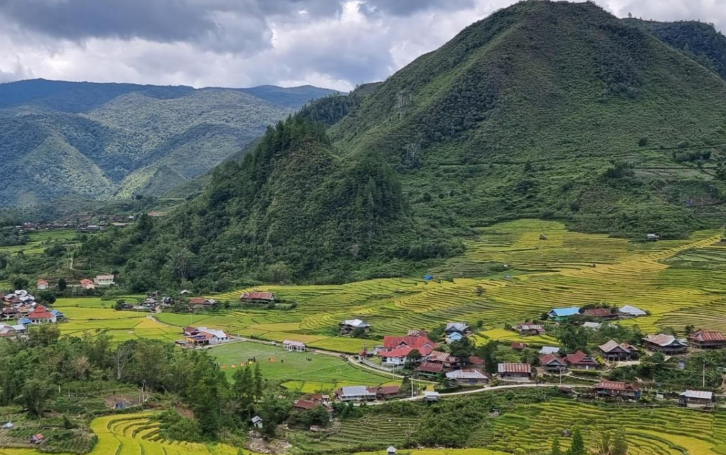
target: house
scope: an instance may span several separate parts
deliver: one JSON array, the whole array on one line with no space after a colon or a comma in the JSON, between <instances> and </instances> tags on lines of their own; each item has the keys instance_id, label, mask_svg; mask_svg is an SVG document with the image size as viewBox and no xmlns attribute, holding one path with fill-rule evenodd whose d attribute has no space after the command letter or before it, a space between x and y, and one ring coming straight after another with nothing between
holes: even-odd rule
<instances>
[{"instance_id":1,"label":"house","mask_svg":"<svg viewBox=\"0 0 726 455\"><path fill-rule=\"evenodd\" d=\"M31 320L31 324L36 324L36 325L48 323L53 323L57 322L56 316L54 315L43 306L41 305L37 305L34 310L27 315L27 319Z\"/></svg>"},{"instance_id":2,"label":"house","mask_svg":"<svg viewBox=\"0 0 726 455\"><path fill-rule=\"evenodd\" d=\"M425 391L424 394L424 400L428 402L436 402L440 400L440 395L438 392L432 391Z\"/></svg>"},{"instance_id":3,"label":"house","mask_svg":"<svg viewBox=\"0 0 726 455\"><path fill-rule=\"evenodd\" d=\"M447 336L446 338L447 344L452 342L459 341L464 338L465 338L465 336L458 332L453 332L453 333Z\"/></svg>"},{"instance_id":4,"label":"house","mask_svg":"<svg viewBox=\"0 0 726 455\"><path fill-rule=\"evenodd\" d=\"M596 331L601 329L602 328L602 324L601 323L593 322L584 322L581 327L591 330Z\"/></svg>"},{"instance_id":5,"label":"house","mask_svg":"<svg viewBox=\"0 0 726 455\"><path fill-rule=\"evenodd\" d=\"M568 308L556 308L551 310L548 314L549 318L555 321L560 322L564 321L568 319L573 316L578 315L580 308L578 307L570 307Z\"/></svg>"},{"instance_id":6,"label":"house","mask_svg":"<svg viewBox=\"0 0 726 455\"><path fill-rule=\"evenodd\" d=\"M598 368L599 364L596 360L585 353L579 350L573 354L566 354L565 360L568 365L571 369L584 370L593 370Z\"/></svg>"},{"instance_id":7,"label":"house","mask_svg":"<svg viewBox=\"0 0 726 455\"><path fill-rule=\"evenodd\" d=\"M509 381L525 382L532 379L532 369L529 364L511 363L498 363L498 375L500 380Z\"/></svg>"},{"instance_id":8,"label":"house","mask_svg":"<svg viewBox=\"0 0 726 455\"><path fill-rule=\"evenodd\" d=\"M424 359L428 357L437 345L425 336L407 336L403 337L385 336L383 349L378 351L378 356L381 357L383 365L390 366L398 366L404 364L408 355L414 350L418 350Z\"/></svg>"},{"instance_id":9,"label":"house","mask_svg":"<svg viewBox=\"0 0 726 455\"><path fill-rule=\"evenodd\" d=\"M88 279L81 279L80 282L80 287L84 289L90 290L95 289L96 285L95 284L92 280Z\"/></svg>"},{"instance_id":10,"label":"house","mask_svg":"<svg viewBox=\"0 0 726 455\"><path fill-rule=\"evenodd\" d=\"M718 349L726 347L726 339L722 333L714 331L697 330L688 337L689 346L690 345L695 348L702 349Z\"/></svg>"},{"instance_id":11,"label":"house","mask_svg":"<svg viewBox=\"0 0 726 455\"><path fill-rule=\"evenodd\" d=\"M583 311L581 315L596 318L606 320L614 320L619 318L618 313L609 308L591 308Z\"/></svg>"},{"instance_id":12,"label":"house","mask_svg":"<svg viewBox=\"0 0 726 455\"><path fill-rule=\"evenodd\" d=\"M251 419L252 423L255 428L260 429L263 427L263 420L261 417L257 416L256 416Z\"/></svg>"},{"instance_id":13,"label":"house","mask_svg":"<svg viewBox=\"0 0 726 455\"><path fill-rule=\"evenodd\" d=\"M544 369L546 373L557 374L567 371L567 365L566 361L562 358L554 354L547 354L539 357L539 363Z\"/></svg>"},{"instance_id":14,"label":"house","mask_svg":"<svg viewBox=\"0 0 726 455\"><path fill-rule=\"evenodd\" d=\"M203 297L194 297L189 299L189 306L196 308L210 308L214 306L217 302L213 299L207 299Z\"/></svg>"},{"instance_id":15,"label":"house","mask_svg":"<svg viewBox=\"0 0 726 455\"><path fill-rule=\"evenodd\" d=\"M429 377L436 377L444 371L442 363L422 362L416 369L416 371L419 375Z\"/></svg>"},{"instance_id":16,"label":"house","mask_svg":"<svg viewBox=\"0 0 726 455\"><path fill-rule=\"evenodd\" d=\"M560 350L560 348L559 347L549 346L544 346L540 349L539 354L543 355L550 354L558 354Z\"/></svg>"},{"instance_id":17,"label":"house","mask_svg":"<svg viewBox=\"0 0 726 455\"><path fill-rule=\"evenodd\" d=\"M522 342L512 342L510 345L511 349L521 351L521 350L525 350L527 348L527 344Z\"/></svg>"},{"instance_id":18,"label":"house","mask_svg":"<svg viewBox=\"0 0 726 455\"><path fill-rule=\"evenodd\" d=\"M524 336L537 335L542 335L547 332L543 326L538 324L524 323L520 323L522 324L517 324L514 328L519 334Z\"/></svg>"},{"instance_id":19,"label":"house","mask_svg":"<svg viewBox=\"0 0 726 455\"><path fill-rule=\"evenodd\" d=\"M611 340L606 343L599 346L599 348L603 355L603 357L610 361L625 361L630 360L637 355L636 349L626 343L622 343L618 344L615 340Z\"/></svg>"},{"instance_id":20,"label":"house","mask_svg":"<svg viewBox=\"0 0 726 455\"><path fill-rule=\"evenodd\" d=\"M15 329L11 326L3 324L0 324L0 338L9 338L13 337L17 334L16 333Z\"/></svg>"},{"instance_id":21,"label":"house","mask_svg":"<svg viewBox=\"0 0 726 455\"><path fill-rule=\"evenodd\" d=\"M290 352L302 352L306 351L306 346L304 343L296 341L288 340L284 340L282 344L285 349Z\"/></svg>"},{"instance_id":22,"label":"house","mask_svg":"<svg viewBox=\"0 0 726 455\"><path fill-rule=\"evenodd\" d=\"M376 393L369 391L367 387L363 386L345 386L347 387L342 387L336 390L335 394L338 399L345 402L350 401L371 401L376 399Z\"/></svg>"},{"instance_id":23,"label":"house","mask_svg":"<svg viewBox=\"0 0 726 455\"><path fill-rule=\"evenodd\" d=\"M450 335L456 333L465 336L471 332L470 328L466 323L462 322L454 322L452 323L447 323L445 329L445 334Z\"/></svg>"},{"instance_id":24,"label":"house","mask_svg":"<svg viewBox=\"0 0 726 455\"><path fill-rule=\"evenodd\" d=\"M310 396L310 401L312 401L318 404L321 404L325 406L329 406L330 402L330 395L326 394L314 394Z\"/></svg>"},{"instance_id":25,"label":"house","mask_svg":"<svg viewBox=\"0 0 726 455\"><path fill-rule=\"evenodd\" d=\"M654 242L659 240L659 235L651 233L650 234L646 234L646 241L650 242Z\"/></svg>"},{"instance_id":26,"label":"house","mask_svg":"<svg viewBox=\"0 0 726 455\"><path fill-rule=\"evenodd\" d=\"M10 430L14 428L14 424L12 422L8 422L0 428Z\"/></svg>"},{"instance_id":27,"label":"house","mask_svg":"<svg viewBox=\"0 0 726 455\"><path fill-rule=\"evenodd\" d=\"M709 408L714 406L714 397L713 392L707 391L686 390L686 391L680 394L679 401L679 405L681 406L693 408Z\"/></svg>"},{"instance_id":28,"label":"house","mask_svg":"<svg viewBox=\"0 0 726 455\"><path fill-rule=\"evenodd\" d=\"M55 316L57 321L65 318L65 314L59 311L54 309L55 310L51 310L51 313Z\"/></svg>"},{"instance_id":29,"label":"house","mask_svg":"<svg viewBox=\"0 0 726 455\"><path fill-rule=\"evenodd\" d=\"M397 449L393 446L389 446L387 449L387 455L396 455L397 451Z\"/></svg>"},{"instance_id":30,"label":"house","mask_svg":"<svg viewBox=\"0 0 726 455\"><path fill-rule=\"evenodd\" d=\"M30 443L33 444L41 444L45 439L45 438L42 434L38 433L39 434L32 435L30 439Z\"/></svg>"},{"instance_id":31,"label":"house","mask_svg":"<svg viewBox=\"0 0 726 455\"><path fill-rule=\"evenodd\" d=\"M372 327L371 325L359 319L353 319L351 320L346 320L340 323L340 331L342 335L350 334L356 330L361 330L365 333L369 333Z\"/></svg>"},{"instance_id":32,"label":"house","mask_svg":"<svg viewBox=\"0 0 726 455\"><path fill-rule=\"evenodd\" d=\"M13 319L17 318L19 313L17 309L13 307L6 307L2 309L1 315L3 320L6 320Z\"/></svg>"},{"instance_id":33,"label":"house","mask_svg":"<svg viewBox=\"0 0 726 455\"><path fill-rule=\"evenodd\" d=\"M458 370L445 373L448 380L457 385L466 386L474 386L488 383L489 379L485 374L478 370L470 369L464 369L462 370Z\"/></svg>"},{"instance_id":34,"label":"house","mask_svg":"<svg viewBox=\"0 0 726 455\"><path fill-rule=\"evenodd\" d=\"M314 408L319 404L315 402L310 400L299 399L294 401L293 405L293 409L299 411L305 411L310 410Z\"/></svg>"},{"instance_id":35,"label":"house","mask_svg":"<svg viewBox=\"0 0 726 455\"><path fill-rule=\"evenodd\" d=\"M108 274L104 275L97 275L94 280L95 284L99 286L110 286L115 284L114 277L115 279L114 275Z\"/></svg>"},{"instance_id":36,"label":"house","mask_svg":"<svg viewBox=\"0 0 726 455\"><path fill-rule=\"evenodd\" d=\"M47 280L39 279L36 286L38 290L47 290L49 287L49 283Z\"/></svg>"},{"instance_id":37,"label":"house","mask_svg":"<svg viewBox=\"0 0 726 455\"><path fill-rule=\"evenodd\" d=\"M390 385L392 386L369 387L367 388L369 392L375 393L377 400L386 400L395 398L401 395L402 393L400 386L396 385Z\"/></svg>"},{"instance_id":38,"label":"house","mask_svg":"<svg viewBox=\"0 0 726 455\"><path fill-rule=\"evenodd\" d=\"M458 365L459 361L460 360L448 353L439 351L432 351L427 358L427 362L440 364L443 366L443 370L449 370L453 368Z\"/></svg>"},{"instance_id":39,"label":"house","mask_svg":"<svg viewBox=\"0 0 726 455\"><path fill-rule=\"evenodd\" d=\"M276 301L274 293L270 292L263 292L253 291L251 292L246 292L241 294L240 299L241 304L268 304Z\"/></svg>"},{"instance_id":40,"label":"house","mask_svg":"<svg viewBox=\"0 0 726 455\"><path fill-rule=\"evenodd\" d=\"M229 336L225 331L214 329L210 329L206 327L185 327L183 330L186 342L192 345L198 346L217 345L229 341Z\"/></svg>"},{"instance_id":41,"label":"house","mask_svg":"<svg viewBox=\"0 0 726 455\"><path fill-rule=\"evenodd\" d=\"M469 363L472 368L480 370L484 369L485 363L483 359L479 357L475 356L470 356L469 359Z\"/></svg>"},{"instance_id":42,"label":"house","mask_svg":"<svg viewBox=\"0 0 726 455\"><path fill-rule=\"evenodd\" d=\"M687 348L687 344L686 340L680 340L671 335L661 334L656 335L648 335L643 339L645 343L645 347L650 350L660 352L667 355L673 355L686 353Z\"/></svg>"},{"instance_id":43,"label":"house","mask_svg":"<svg viewBox=\"0 0 726 455\"><path fill-rule=\"evenodd\" d=\"M636 307L630 305L626 305L619 308L620 318L634 318L648 315L646 314L648 313Z\"/></svg>"},{"instance_id":44,"label":"house","mask_svg":"<svg viewBox=\"0 0 726 455\"><path fill-rule=\"evenodd\" d=\"M382 365L390 367L394 367L404 365L406 362L407 356L415 349L408 347L402 347L393 350L387 351L379 351L378 355L381 359Z\"/></svg>"},{"instance_id":45,"label":"house","mask_svg":"<svg viewBox=\"0 0 726 455\"><path fill-rule=\"evenodd\" d=\"M641 390L636 386L630 383L603 380L593 388L595 392L598 396L604 397L636 400L641 397Z\"/></svg>"}]
</instances>

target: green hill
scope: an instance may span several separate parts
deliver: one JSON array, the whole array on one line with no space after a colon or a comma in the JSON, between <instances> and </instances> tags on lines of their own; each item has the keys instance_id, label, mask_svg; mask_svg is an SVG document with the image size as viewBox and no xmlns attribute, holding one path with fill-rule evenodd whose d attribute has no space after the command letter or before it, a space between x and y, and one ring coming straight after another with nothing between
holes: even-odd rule
<instances>
[{"instance_id":1,"label":"green hill","mask_svg":"<svg viewBox=\"0 0 726 455\"><path fill-rule=\"evenodd\" d=\"M429 221L432 227L462 232L468 227L487 224L503 219L525 217L555 217L568 220L575 229L639 237L650 231L676 238L705 223L722 222L724 183L715 179L717 166L726 144L726 83L684 53L668 46L640 28L628 25L591 3L520 2L469 27L437 51L422 56L384 82L359 108L330 129L331 138L344 155L377 151L400 173L404 190L416 215Z\"/></svg>"},{"instance_id":2,"label":"green hill","mask_svg":"<svg viewBox=\"0 0 726 455\"><path fill-rule=\"evenodd\" d=\"M162 87L127 84L102 84L34 80L0 84L0 169L4 177L0 182L0 206L37 205L64 196L79 196L91 199L124 199L136 194L160 195L175 186L205 173L263 134L266 127L291 114L308 100L332 91L311 87L290 88L264 87L259 97L246 93L255 89L195 89L188 87Z\"/></svg>"}]
</instances>

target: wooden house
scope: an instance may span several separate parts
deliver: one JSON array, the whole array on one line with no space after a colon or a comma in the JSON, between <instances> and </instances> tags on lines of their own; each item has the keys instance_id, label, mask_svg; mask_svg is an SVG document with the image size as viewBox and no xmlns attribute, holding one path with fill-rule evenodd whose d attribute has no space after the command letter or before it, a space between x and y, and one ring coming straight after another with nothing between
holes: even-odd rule
<instances>
[{"instance_id":1,"label":"wooden house","mask_svg":"<svg viewBox=\"0 0 726 455\"><path fill-rule=\"evenodd\" d=\"M721 332L711 331L699 330L688 337L688 342L690 346L700 349L720 349L726 347L726 339Z\"/></svg>"},{"instance_id":2,"label":"wooden house","mask_svg":"<svg viewBox=\"0 0 726 455\"><path fill-rule=\"evenodd\" d=\"M501 381L529 382L533 377L532 368L529 364L513 363L498 363L498 376Z\"/></svg>"},{"instance_id":3,"label":"wooden house","mask_svg":"<svg viewBox=\"0 0 726 455\"><path fill-rule=\"evenodd\" d=\"M595 394L601 397L627 399L636 400L640 398L642 393L638 387L630 383L603 380L594 387Z\"/></svg>"},{"instance_id":4,"label":"wooden house","mask_svg":"<svg viewBox=\"0 0 726 455\"><path fill-rule=\"evenodd\" d=\"M637 356L637 350L633 347L626 343L618 343L613 340L611 340L606 343L599 346L599 348L604 358L610 361L627 361Z\"/></svg>"},{"instance_id":5,"label":"wooden house","mask_svg":"<svg viewBox=\"0 0 726 455\"><path fill-rule=\"evenodd\" d=\"M656 335L648 335L643 339L646 348L652 351L660 352L666 355L676 355L685 353L687 349L687 343L685 340L681 340L671 335L661 334Z\"/></svg>"}]
</instances>

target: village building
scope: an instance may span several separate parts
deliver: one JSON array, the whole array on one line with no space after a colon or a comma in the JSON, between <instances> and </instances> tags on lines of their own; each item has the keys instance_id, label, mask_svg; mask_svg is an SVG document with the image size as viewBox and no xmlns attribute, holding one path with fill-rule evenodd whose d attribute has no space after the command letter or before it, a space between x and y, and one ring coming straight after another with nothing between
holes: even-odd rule
<instances>
[{"instance_id":1,"label":"village building","mask_svg":"<svg viewBox=\"0 0 726 455\"><path fill-rule=\"evenodd\" d=\"M252 423L255 428L260 429L263 427L263 420L261 417L257 416L256 416L251 419L251 421Z\"/></svg>"},{"instance_id":2,"label":"village building","mask_svg":"<svg viewBox=\"0 0 726 455\"><path fill-rule=\"evenodd\" d=\"M522 324L517 324L514 328L520 335L527 336L542 335L546 333L545 327L539 324L524 323L520 323Z\"/></svg>"},{"instance_id":3,"label":"village building","mask_svg":"<svg viewBox=\"0 0 726 455\"><path fill-rule=\"evenodd\" d=\"M97 275L94 280L95 284L98 286L102 286L102 287L114 285L115 283L115 279L114 275L108 274L104 275Z\"/></svg>"},{"instance_id":4,"label":"village building","mask_svg":"<svg viewBox=\"0 0 726 455\"><path fill-rule=\"evenodd\" d=\"M630 318L635 318L648 315L646 312L636 307L630 305L626 305L619 308L620 317L625 319Z\"/></svg>"},{"instance_id":5,"label":"village building","mask_svg":"<svg viewBox=\"0 0 726 455\"><path fill-rule=\"evenodd\" d=\"M680 394L679 401L679 405L681 406L693 408L710 408L715 405L713 392L707 391L686 390L686 391Z\"/></svg>"},{"instance_id":6,"label":"village building","mask_svg":"<svg viewBox=\"0 0 726 455\"><path fill-rule=\"evenodd\" d=\"M647 234L646 235L646 241L653 242L658 241L659 239L659 235L651 233Z\"/></svg>"},{"instance_id":7,"label":"village building","mask_svg":"<svg viewBox=\"0 0 726 455\"><path fill-rule=\"evenodd\" d=\"M594 387L595 394L601 397L616 398L635 400L640 399L642 391L638 387L630 383L603 380Z\"/></svg>"},{"instance_id":8,"label":"village building","mask_svg":"<svg viewBox=\"0 0 726 455\"><path fill-rule=\"evenodd\" d=\"M478 370L472 369L464 369L462 370L457 370L446 373L446 378L453 384L461 386L474 386L487 384L489 382L489 378L485 374Z\"/></svg>"},{"instance_id":9,"label":"village building","mask_svg":"<svg viewBox=\"0 0 726 455\"><path fill-rule=\"evenodd\" d=\"M560 347L552 346L544 346L540 349L539 354L543 355L550 354L558 354L560 351Z\"/></svg>"},{"instance_id":10,"label":"village building","mask_svg":"<svg viewBox=\"0 0 726 455\"><path fill-rule=\"evenodd\" d=\"M539 357L539 362L541 366L542 366L546 373L554 374L558 374L567 371L567 365L566 361L562 358L554 354L547 354Z\"/></svg>"},{"instance_id":11,"label":"village building","mask_svg":"<svg viewBox=\"0 0 726 455\"><path fill-rule=\"evenodd\" d=\"M584 322L582 326L584 328L595 331L599 330L602 328L602 324L597 322Z\"/></svg>"},{"instance_id":12,"label":"village building","mask_svg":"<svg viewBox=\"0 0 726 455\"><path fill-rule=\"evenodd\" d=\"M425 391L424 394L424 400L428 402L437 402L440 400L440 396L439 392L431 391Z\"/></svg>"},{"instance_id":13,"label":"village building","mask_svg":"<svg viewBox=\"0 0 726 455\"><path fill-rule=\"evenodd\" d=\"M350 401L372 401L376 399L376 393L369 391L367 387L363 386L345 386L347 387L342 387L336 390L335 394L338 399L345 402Z\"/></svg>"},{"instance_id":14,"label":"village building","mask_svg":"<svg viewBox=\"0 0 726 455\"><path fill-rule=\"evenodd\" d=\"M273 292L262 292L255 291L251 292L246 292L240 295L240 302L243 304L267 304L275 302L276 298Z\"/></svg>"},{"instance_id":15,"label":"village building","mask_svg":"<svg viewBox=\"0 0 726 455\"><path fill-rule=\"evenodd\" d=\"M650 350L660 352L666 355L676 355L685 353L687 349L687 343L685 340L681 340L671 335L661 334L656 335L648 335L643 339L645 343L645 347Z\"/></svg>"},{"instance_id":16,"label":"village building","mask_svg":"<svg viewBox=\"0 0 726 455\"><path fill-rule=\"evenodd\" d=\"M303 352L307 350L307 348L305 344L301 342L290 340L284 340L282 344L283 348L290 352Z\"/></svg>"},{"instance_id":17,"label":"village building","mask_svg":"<svg viewBox=\"0 0 726 455\"><path fill-rule=\"evenodd\" d=\"M16 332L14 328L10 325L0 324L0 338L9 338L14 337L16 336Z\"/></svg>"},{"instance_id":18,"label":"village building","mask_svg":"<svg viewBox=\"0 0 726 455\"><path fill-rule=\"evenodd\" d=\"M721 332L711 331L699 330L687 337L689 345L695 348L702 349L720 349L726 347L726 339Z\"/></svg>"},{"instance_id":19,"label":"village building","mask_svg":"<svg viewBox=\"0 0 726 455\"><path fill-rule=\"evenodd\" d=\"M207 299L203 297L194 297L189 299L189 306L193 308L212 308L217 302L213 299Z\"/></svg>"},{"instance_id":20,"label":"village building","mask_svg":"<svg viewBox=\"0 0 726 455\"><path fill-rule=\"evenodd\" d=\"M455 333L465 336L471 333L471 330L467 324L463 322L455 322L451 323L447 323L444 332L449 336Z\"/></svg>"},{"instance_id":21,"label":"village building","mask_svg":"<svg viewBox=\"0 0 726 455\"><path fill-rule=\"evenodd\" d=\"M447 336L446 339L446 343L449 344L453 342L459 341L466 337L465 336L458 332L453 332L453 333Z\"/></svg>"},{"instance_id":22,"label":"village building","mask_svg":"<svg viewBox=\"0 0 726 455\"><path fill-rule=\"evenodd\" d=\"M580 308L578 307L571 307L567 308L560 308L552 309L548 314L549 318L555 321L560 322L565 321L571 317L579 314Z\"/></svg>"},{"instance_id":23,"label":"village building","mask_svg":"<svg viewBox=\"0 0 726 455\"><path fill-rule=\"evenodd\" d=\"M570 369L585 370L593 370L599 368L599 363L593 358L582 351L578 351L573 354L566 354L565 360L568 365Z\"/></svg>"},{"instance_id":24,"label":"village building","mask_svg":"<svg viewBox=\"0 0 726 455\"><path fill-rule=\"evenodd\" d=\"M18 317L19 313L17 309L13 307L3 307L1 314L0 312L0 317L4 320L8 320L15 319Z\"/></svg>"},{"instance_id":25,"label":"village building","mask_svg":"<svg viewBox=\"0 0 726 455\"><path fill-rule=\"evenodd\" d=\"M423 362L416 368L416 372L418 375L430 378L435 378L442 374L444 370L441 363Z\"/></svg>"},{"instance_id":26,"label":"village building","mask_svg":"<svg viewBox=\"0 0 726 455\"><path fill-rule=\"evenodd\" d=\"M507 381L526 382L531 380L533 375L531 366L529 364L513 363L498 363L498 375L500 380Z\"/></svg>"},{"instance_id":27,"label":"village building","mask_svg":"<svg viewBox=\"0 0 726 455\"><path fill-rule=\"evenodd\" d=\"M629 361L637 355L637 349L626 343L618 343L613 340L611 340L606 343L599 346L599 348L604 358L610 361Z\"/></svg>"},{"instance_id":28,"label":"village building","mask_svg":"<svg viewBox=\"0 0 726 455\"><path fill-rule=\"evenodd\" d=\"M604 320L615 320L619 318L619 314L609 308L591 308L585 310L581 313L583 317L584 316L596 318Z\"/></svg>"},{"instance_id":29,"label":"village building","mask_svg":"<svg viewBox=\"0 0 726 455\"><path fill-rule=\"evenodd\" d=\"M369 333L372 327L371 325L359 319L354 319L350 320L346 320L340 323L340 331L342 335L346 335L351 333L357 330L362 330L365 334Z\"/></svg>"},{"instance_id":30,"label":"village building","mask_svg":"<svg viewBox=\"0 0 726 455\"><path fill-rule=\"evenodd\" d=\"M43 279L39 279L37 282L36 287L38 290L45 290L49 289L49 283L48 281Z\"/></svg>"},{"instance_id":31,"label":"village building","mask_svg":"<svg viewBox=\"0 0 726 455\"><path fill-rule=\"evenodd\" d=\"M424 360L428 357L437 345L426 336L407 336L403 337L385 336L383 348L377 352L380 358L381 356L382 364L386 366L399 366L405 364L407 356L414 350L418 350Z\"/></svg>"},{"instance_id":32,"label":"village building","mask_svg":"<svg viewBox=\"0 0 726 455\"><path fill-rule=\"evenodd\" d=\"M306 411L310 410L314 408L319 404L313 401L303 399L299 399L294 401L293 405L293 409L299 411Z\"/></svg>"},{"instance_id":33,"label":"village building","mask_svg":"<svg viewBox=\"0 0 726 455\"><path fill-rule=\"evenodd\" d=\"M96 285L95 284L92 280L88 279L81 279L80 282L80 287L84 289L89 290L95 289Z\"/></svg>"},{"instance_id":34,"label":"village building","mask_svg":"<svg viewBox=\"0 0 726 455\"><path fill-rule=\"evenodd\" d=\"M452 369L456 367L459 363L460 360L448 353L434 350L428 355L427 362L431 363L442 364L443 370L447 371Z\"/></svg>"},{"instance_id":35,"label":"village building","mask_svg":"<svg viewBox=\"0 0 726 455\"><path fill-rule=\"evenodd\" d=\"M527 344L522 342L512 342L510 345L511 349L519 351L525 350L527 348Z\"/></svg>"},{"instance_id":36,"label":"village building","mask_svg":"<svg viewBox=\"0 0 726 455\"><path fill-rule=\"evenodd\" d=\"M402 391L400 385L389 385L391 386L368 387L368 391L376 395L376 399L381 401L396 398L402 395Z\"/></svg>"},{"instance_id":37,"label":"village building","mask_svg":"<svg viewBox=\"0 0 726 455\"><path fill-rule=\"evenodd\" d=\"M49 323L56 323L57 319L55 315L49 311L45 307L41 305L37 305L34 310L27 315L27 319L29 319L31 324L38 325Z\"/></svg>"},{"instance_id":38,"label":"village building","mask_svg":"<svg viewBox=\"0 0 726 455\"><path fill-rule=\"evenodd\" d=\"M184 327L185 340L188 344L196 346L211 346L220 344L229 341L229 337L228 334L221 330L211 329L204 327Z\"/></svg>"},{"instance_id":39,"label":"village building","mask_svg":"<svg viewBox=\"0 0 726 455\"><path fill-rule=\"evenodd\" d=\"M485 361L481 358L477 356L470 356L469 359L469 364L471 368L479 370L483 370L485 366Z\"/></svg>"}]
</instances>

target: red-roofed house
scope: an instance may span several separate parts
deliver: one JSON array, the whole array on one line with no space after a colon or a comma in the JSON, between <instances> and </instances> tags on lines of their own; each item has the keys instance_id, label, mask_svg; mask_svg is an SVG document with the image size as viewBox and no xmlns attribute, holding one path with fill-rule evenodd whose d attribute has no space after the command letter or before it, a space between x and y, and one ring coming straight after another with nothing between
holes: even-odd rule
<instances>
[{"instance_id":1,"label":"red-roofed house","mask_svg":"<svg viewBox=\"0 0 726 455\"><path fill-rule=\"evenodd\" d=\"M240 299L241 303L246 304L267 304L275 301L275 297L274 293L270 292L265 292L254 291L241 294Z\"/></svg>"},{"instance_id":2,"label":"red-roofed house","mask_svg":"<svg viewBox=\"0 0 726 455\"><path fill-rule=\"evenodd\" d=\"M310 410L314 408L319 404L317 402L301 399L299 399L295 401L293 405L293 409L300 411L305 411Z\"/></svg>"},{"instance_id":3,"label":"red-roofed house","mask_svg":"<svg viewBox=\"0 0 726 455\"><path fill-rule=\"evenodd\" d=\"M420 375L430 377L435 377L441 374L444 370L443 365L439 363L423 362L417 367L416 372Z\"/></svg>"},{"instance_id":4,"label":"red-roofed house","mask_svg":"<svg viewBox=\"0 0 726 455\"><path fill-rule=\"evenodd\" d=\"M49 311L42 305L38 305L34 310L27 315L27 318L30 319L32 324L36 324L55 323L57 319L55 315Z\"/></svg>"},{"instance_id":5,"label":"red-roofed house","mask_svg":"<svg viewBox=\"0 0 726 455\"><path fill-rule=\"evenodd\" d=\"M547 354L539 357L539 363L544 369L547 373L552 373L557 374L561 372L565 372L567 369L567 365L565 360L560 357L553 354Z\"/></svg>"},{"instance_id":6,"label":"red-roofed house","mask_svg":"<svg viewBox=\"0 0 726 455\"><path fill-rule=\"evenodd\" d=\"M193 307L200 308L210 308L214 306L217 302L213 299L207 299L203 297L194 297L189 299L189 305Z\"/></svg>"},{"instance_id":7,"label":"red-roofed house","mask_svg":"<svg viewBox=\"0 0 726 455\"><path fill-rule=\"evenodd\" d=\"M718 349L726 347L726 339L722 333L714 331L709 331L699 330L688 337L688 341L691 346L701 349Z\"/></svg>"},{"instance_id":8,"label":"red-roofed house","mask_svg":"<svg viewBox=\"0 0 726 455\"><path fill-rule=\"evenodd\" d=\"M449 353L437 351L433 350L428 356L427 361L431 363L439 363L443 365L443 369L448 371L455 367L459 362L457 358L450 355Z\"/></svg>"},{"instance_id":9,"label":"red-roofed house","mask_svg":"<svg viewBox=\"0 0 726 455\"><path fill-rule=\"evenodd\" d=\"M47 280L39 279L38 281L37 279L37 284L36 286L38 290L45 290L49 288L49 283Z\"/></svg>"},{"instance_id":10,"label":"red-roofed house","mask_svg":"<svg viewBox=\"0 0 726 455\"><path fill-rule=\"evenodd\" d=\"M572 354L567 354L565 360L570 368L574 369L585 370L593 370L599 368L599 363L594 359L588 355L581 351L577 351L576 353Z\"/></svg>"},{"instance_id":11,"label":"red-roofed house","mask_svg":"<svg viewBox=\"0 0 726 455\"><path fill-rule=\"evenodd\" d=\"M641 392L639 388L631 383L610 381L603 380L593 388L596 394L603 397L612 397L637 400L641 397Z\"/></svg>"},{"instance_id":12,"label":"red-roofed house","mask_svg":"<svg viewBox=\"0 0 726 455\"><path fill-rule=\"evenodd\" d=\"M369 387L367 388L369 392L375 393L378 400L385 400L395 398L401 395L402 391L399 385L389 385L391 386Z\"/></svg>"},{"instance_id":13,"label":"red-roofed house","mask_svg":"<svg viewBox=\"0 0 726 455\"><path fill-rule=\"evenodd\" d=\"M519 334L524 336L531 335L541 335L546 332L545 327L539 324L525 323L520 323L522 324L517 324L514 328Z\"/></svg>"},{"instance_id":14,"label":"red-roofed house","mask_svg":"<svg viewBox=\"0 0 726 455\"><path fill-rule=\"evenodd\" d=\"M618 312L614 312L609 308L592 308L584 310L581 314L585 316L597 318L605 320L614 320L619 318Z\"/></svg>"},{"instance_id":15,"label":"red-roofed house","mask_svg":"<svg viewBox=\"0 0 726 455\"><path fill-rule=\"evenodd\" d=\"M433 342L424 336L410 336L400 337L384 336L384 349L377 352L384 365L391 366L396 366L404 364L409 353L414 350L418 350L425 360L430 355L437 344Z\"/></svg>"},{"instance_id":16,"label":"red-roofed house","mask_svg":"<svg viewBox=\"0 0 726 455\"><path fill-rule=\"evenodd\" d=\"M527 344L522 342L512 342L510 346L512 349L517 350L524 350L527 348Z\"/></svg>"},{"instance_id":17,"label":"red-roofed house","mask_svg":"<svg viewBox=\"0 0 726 455\"><path fill-rule=\"evenodd\" d=\"M93 280L87 279L81 279L80 282L80 286L84 289L90 290L91 289L95 289L96 286Z\"/></svg>"},{"instance_id":18,"label":"red-roofed house","mask_svg":"<svg viewBox=\"0 0 726 455\"><path fill-rule=\"evenodd\" d=\"M481 358L476 356L472 356L470 357L469 358L469 363L472 368L481 370L482 369L483 369L485 365L485 361Z\"/></svg>"},{"instance_id":19,"label":"red-roofed house","mask_svg":"<svg viewBox=\"0 0 726 455\"><path fill-rule=\"evenodd\" d=\"M645 343L646 348L653 351L661 352L666 355L683 354L687 348L687 341L678 339L671 335L661 334L657 335L648 335L643 339Z\"/></svg>"},{"instance_id":20,"label":"red-roofed house","mask_svg":"<svg viewBox=\"0 0 726 455\"><path fill-rule=\"evenodd\" d=\"M500 380L507 381L525 382L531 380L533 375L531 366L529 364L509 363L498 363L498 375Z\"/></svg>"}]
</instances>

